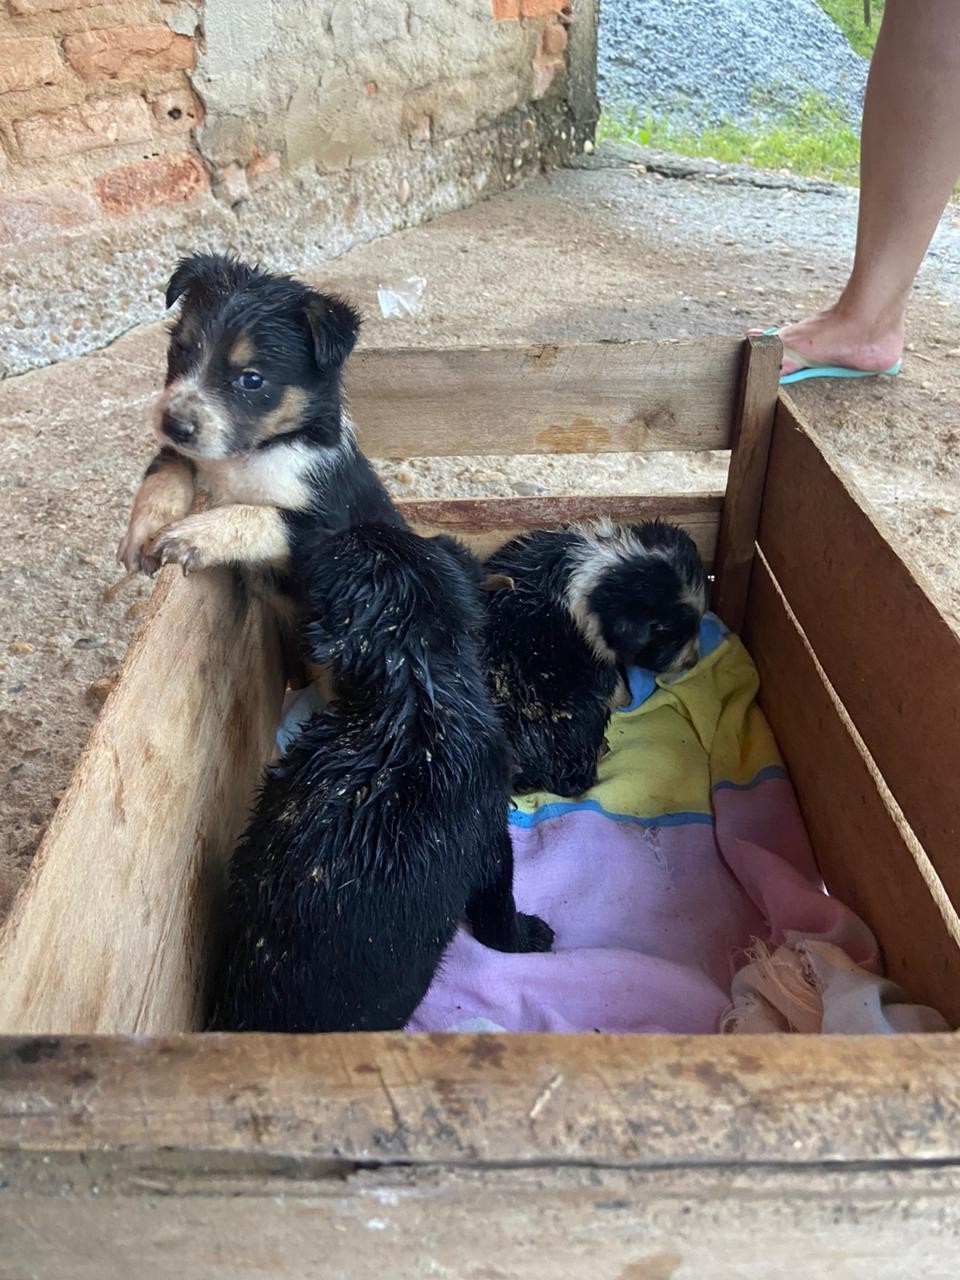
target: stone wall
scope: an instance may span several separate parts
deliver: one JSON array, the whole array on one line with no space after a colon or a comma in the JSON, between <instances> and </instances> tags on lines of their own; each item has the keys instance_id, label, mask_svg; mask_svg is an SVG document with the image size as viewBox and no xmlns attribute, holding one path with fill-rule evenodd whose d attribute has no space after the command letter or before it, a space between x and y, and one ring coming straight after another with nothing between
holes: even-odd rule
<instances>
[{"instance_id":1,"label":"stone wall","mask_svg":"<svg viewBox=\"0 0 960 1280\"><path fill-rule=\"evenodd\" d=\"M365 239L479 199L581 149L595 123L596 0L511 0L111 0L0 0L0 375L99 346L131 325L160 314L159 290L175 256L196 246L236 251L285 270L314 265Z\"/></svg>"}]
</instances>

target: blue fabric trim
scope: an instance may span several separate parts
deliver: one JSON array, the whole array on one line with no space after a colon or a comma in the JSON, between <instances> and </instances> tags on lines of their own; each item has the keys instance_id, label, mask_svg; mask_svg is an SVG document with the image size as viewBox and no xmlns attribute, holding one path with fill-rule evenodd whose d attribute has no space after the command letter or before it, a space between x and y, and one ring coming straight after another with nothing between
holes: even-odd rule
<instances>
[{"instance_id":1,"label":"blue fabric trim","mask_svg":"<svg viewBox=\"0 0 960 1280\"><path fill-rule=\"evenodd\" d=\"M754 789L763 783L770 780L788 780L787 770L782 766L772 765L763 768L752 780L746 783L738 783L726 780L715 783L712 789L714 792L722 790L749 791Z\"/></svg>"},{"instance_id":2,"label":"blue fabric trim","mask_svg":"<svg viewBox=\"0 0 960 1280\"><path fill-rule=\"evenodd\" d=\"M531 829L545 822L576 812L587 812L596 813L614 822L646 828L692 825L713 825L714 819L712 814L688 811L645 817L608 811L596 800L586 799L575 801L562 800L549 802L530 812L511 810L508 816L509 825L523 829ZM732 781L720 781L712 786L711 793L722 790L750 791L770 780L786 780L788 776L786 769L779 765L765 766L749 783L736 783Z\"/></svg>"},{"instance_id":3,"label":"blue fabric trim","mask_svg":"<svg viewBox=\"0 0 960 1280\"><path fill-rule=\"evenodd\" d=\"M614 822L648 828L690 825L713 825L713 814L693 812L682 812L647 818L634 815L613 813L606 810L596 800L556 801L542 806L531 813L514 810L508 814L509 825L529 830L544 822L576 812L587 812L596 813Z\"/></svg>"}]
</instances>

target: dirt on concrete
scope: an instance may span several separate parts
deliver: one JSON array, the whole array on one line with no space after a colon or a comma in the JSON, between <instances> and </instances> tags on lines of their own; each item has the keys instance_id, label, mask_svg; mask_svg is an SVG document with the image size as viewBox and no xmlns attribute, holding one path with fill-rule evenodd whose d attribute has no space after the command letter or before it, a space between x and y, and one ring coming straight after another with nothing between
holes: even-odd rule
<instances>
[{"instance_id":1,"label":"dirt on concrete","mask_svg":"<svg viewBox=\"0 0 960 1280\"><path fill-rule=\"evenodd\" d=\"M357 249L307 277L356 299L367 316L363 341L376 347L738 334L751 325L785 322L829 303L845 274L855 226L855 196L846 190L755 184L744 174L663 177L619 155L577 170L559 172L477 206ZM0 915L15 890L62 793L151 591L151 583L139 579L104 599L121 574L113 561L133 491L151 451L149 409L163 378L165 339L162 325L135 329L102 351L10 379L0 386L0 476L6 516L0 531L0 809ZM802 384L794 393L828 452L864 491L898 544L918 566L928 589L952 624L960 627L960 214L951 210L918 285L911 313L911 345L900 380ZM414 459L381 467L397 496L626 490L650 492L721 487L724 456L605 457ZM382 320L376 302L377 285L413 275L426 278L420 311L413 317Z\"/></svg>"}]
</instances>

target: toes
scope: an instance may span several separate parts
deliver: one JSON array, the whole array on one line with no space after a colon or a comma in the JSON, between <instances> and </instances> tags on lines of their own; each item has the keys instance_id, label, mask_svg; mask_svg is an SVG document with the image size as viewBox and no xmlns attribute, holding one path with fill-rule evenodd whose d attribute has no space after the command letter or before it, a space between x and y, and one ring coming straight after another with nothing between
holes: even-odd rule
<instances>
[{"instance_id":1,"label":"toes","mask_svg":"<svg viewBox=\"0 0 960 1280\"><path fill-rule=\"evenodd\" d=\"M160 562L158 558L151 554L145 553L141 556L140 565L140 570L146 575L152 578L158 571L160 567Z\"/></svg>"},{"instance_id":2,"label":"toes","mask_svg":"<svg viewBox=\"0 0 960 1280\"><path fill-rule=\"evenodd\" d=\"M554 930L538 916L518 913L519 935L519 951L524 952L547 952L551 950L555 939Z\"/></svg>"},{"instance_id":3,"label":"toes","mask_svg":"<svg viewBox=\"0 0 960 1280\"><path fill-rule=\"evenodd\" d=\"M184 576L202 567L202 559L200 549L183 539L176 537L158 539L145 559L150 561L154 566L153 571L162 566L177 564L181 566Z\"/></svg>"},{"instance_id":4,"label":"toes","mask_svg":"<svg viewBox=\"0 0 960 1280\"><path fill-rule=\"evenodd\" d=\"M137 545L125 537L118 546L116 557L118 563L129 573L136 573L142 569L142 554Z\"/></svg>"}]
</instances>

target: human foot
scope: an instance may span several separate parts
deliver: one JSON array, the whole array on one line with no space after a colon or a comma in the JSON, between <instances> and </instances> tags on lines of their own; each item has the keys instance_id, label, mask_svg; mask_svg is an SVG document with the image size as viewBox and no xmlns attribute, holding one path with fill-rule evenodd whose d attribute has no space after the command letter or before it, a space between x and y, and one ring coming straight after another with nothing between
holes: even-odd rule
<instances>
[{"instance_id":1,"label":"human foot","mask_svg":"<svg viewBox=\"0 0 960 1280\"><path fill-rule=\"evenodd\" d=\"M810 366L828 366L871 373L884 373L896 366L902 355L904 338L902 324L886 329L871 328L855 317L849 317L832 309L796 323L784 326L777 331L785 350L780 375L787 376ZM760 334L761 330L750 330L751 335Z\"/></svg>"}]
</instances>

